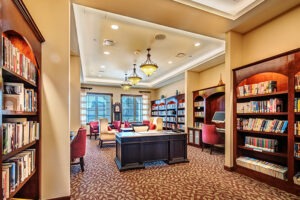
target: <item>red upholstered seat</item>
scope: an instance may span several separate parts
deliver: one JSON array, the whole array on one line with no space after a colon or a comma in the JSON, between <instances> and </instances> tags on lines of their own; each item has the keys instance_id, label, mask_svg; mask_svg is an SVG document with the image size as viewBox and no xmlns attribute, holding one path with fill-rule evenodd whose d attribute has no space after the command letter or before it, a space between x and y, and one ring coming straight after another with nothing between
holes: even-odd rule
<instances>
[{"instance_id":1,"label":"red upholstered seat","mask_svg":"<svg viewBox=\"0 0 300 200\"><path fill-rule=\"evenodd\" d=\"M86 151L86 129L82 128L79 128L78 132L75 138L72 140L70 150L71 148L71 161L72 161L78 158L81 160L78 162L73 163L71 162L72 165L76 164L80 164L82 172L84 171L84 158Z\"/></svg>"},{"instance_id":2,"label":"red upholstered seat","mask_svg":"<svg viewBox=\"0 0 300 200\"><path fill-rule=\"evenodd\" d=\"M130 128L131 126L131 124L127 121L125 121L124 124L124 128Z\"/></svg>"},{"instance_id":3,"label":"red upholstered seat","mask_svg":"<svg viewBox=\"0 0 300 200\"><path fill-rule=\"evenodd\" d=\"M212 149L214 145L219 144L224 144L224 137L220 137L222 136L218 134L216 130L216 126L213 124L203 124L202 129L202 142L211 146L210 154L212 153ZM203 150L204 146L202 143L202 152Z\"/></svg>"},{"instance_id":4,"label":"red upholstered seat","mask_svg":"<svg viewBox=\"0 0 300 200\"><path fill-rule=\"evenodd\" d=\"M114 127L114 129L117 129L119 133L120 131L121 133L121 121L113 121L113 123L112 123Z\"/></svg>"},{"instance_id":5,"label":"red upholstered seat","mask_svg":"<svg viewBox=\"0 0 300 200\"><path fill-rule=\"evenodd\" d=\"M92 121L89 123L90 129L90 137L91 139L92 135L94 135L96 140L97 136L98 134L99 136L99 122L97 121Z\"/></svg>"}]
</instances>

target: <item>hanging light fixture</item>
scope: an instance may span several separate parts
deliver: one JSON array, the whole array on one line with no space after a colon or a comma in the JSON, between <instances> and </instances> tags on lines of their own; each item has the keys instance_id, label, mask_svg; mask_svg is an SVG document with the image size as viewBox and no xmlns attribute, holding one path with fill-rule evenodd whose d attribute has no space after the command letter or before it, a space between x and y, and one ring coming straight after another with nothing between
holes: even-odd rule
<instances>
[{"instance_id":1,"label":"hanging light fixture","mask_svg":"<svg viewBox=\"0 0 300 200\"><path fill-rule=\"evenodd\" d=\"M122 89L126 91L130 89L132 85L131 85L127 79L127 75L125 72L125 80L121 85L122 88L124 88Z\"/></svg>"},{"instance_id":2,"label":"hanging light fixture","mask_svg":"<svg viewBox=\"0 0 300 200\"><path fill-rule=\"evenodd\" d=\"M136 85L142 78L137 75L136 70L136 66L135 68L136 64L134 64L133 73L132 75L128 77L128 79L131 83L132 85Z\"/></svg>"},{"instance_id":3,"label":"hanging light fixture","mask_svg":"<svg viewBox=\"0 0 300 200\"><path fill-rule=\"evenodd\" d=\"M148 48L147 50L148 52L147 56L147 60L142 64L141 64L140 68L148 77L152 75L158 68L157 64L153 63L150 58L151 54L150 56L150 50L152 49Z\"/></svg>"}]
</instances>

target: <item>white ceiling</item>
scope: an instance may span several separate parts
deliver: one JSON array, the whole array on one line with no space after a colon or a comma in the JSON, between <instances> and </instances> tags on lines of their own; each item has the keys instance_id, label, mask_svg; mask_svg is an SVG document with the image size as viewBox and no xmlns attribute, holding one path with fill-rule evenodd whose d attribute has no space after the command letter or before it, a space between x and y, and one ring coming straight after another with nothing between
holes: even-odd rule
<instances>
[{"instance_id":1,"label":"white ceiling","mask_svg":"<svg viewBox=\"0 0 300 200\"><path fill-rule=\"evenodd\" d=\"M215 14L207 14L208 10L203 11L175 2L176 0L127 0L126 2L119 0L100 1L88 0L73 0L73 6L74 16L71 17L71 50L72 54L80 56L82 71L82 83L105 85L118 85L123 82L125 73L131 74L134 62L137 64L137 73L144 79L136 87L153 88L157 88L182 78L185 70L201 71L208 68L224 62L225 42L224 44L225 31L234 30L242 33L248 31L274 17L299 4L299 0L290 0L282 5L278 5L279 0L266 0L259 6L253 6L259 1L247 0L210 0L206 2L231 2L233 6L247 1L255 4L246 7L255 9L235 20L229 19ZM151 60L159 66L158 70L152 76L147 77L140 71L139 67L146 59L146 49L151 46ZM115 42L113 46L106 46L102 44L106 38ZM167 37L163 40L154 39L157 34L162 34ZM120 28L117 30L111 29L111 24L117 24ZM175 57L180 53L185 53L184 57ZM194 42L200 42L201 46L195 47ZM111 55L104 55L103 51L109 51ZM183 0L199 2L204 0ZM172 65L167 62L172 60ZM204 36L203 34L212 36L213 37ZM180 29L190 30L190 32L186 31ZM159 25L157 24L163 24L168 26ZM242 9L244 13L246 9ZM267 8L274 11L267 10Z\"/></svg>"}]
</instances>

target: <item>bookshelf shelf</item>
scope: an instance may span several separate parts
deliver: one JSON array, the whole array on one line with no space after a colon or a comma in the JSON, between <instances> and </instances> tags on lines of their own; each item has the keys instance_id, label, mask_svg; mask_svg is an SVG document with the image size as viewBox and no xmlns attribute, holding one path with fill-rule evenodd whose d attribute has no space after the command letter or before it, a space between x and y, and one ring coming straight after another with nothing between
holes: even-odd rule
<instances>
[{"instance_id":1,"label":"bookshelf shelf","mask_svg":"<svg viewBox=\"0 0 300 200\"><path fill-rule=\"evenodd\" d=\"M300 136L294 136L295 129L294 124L297 125L300 120L300 112L295 112L300 98L300 90L295 90L295 87L300 87L300 49L296 49L291 51L262 60L248 65L233 69L233 80L234 84L233 103L233 119L238 119L233 121L233 137L234 167L236 171L260 180L274 186L290 192L299 195L299 188L293 183L293 176L300 171L299 161L294 156L296 145L299 141ZM238 165L236 161L242 157L248 157L259 160L269 162L273 164L279 164L287 167L286 176L287 180L283 181L256 171ZM251 142L250 138L254 140L259 139L262 141L272 141L277 142L279 152L262 152L252 148L245 147L245 143ZM240 127L247 126L246 122L251 122L248 126L254 126L255 120L259 126L260 121L257 120L265 120L268 127L285 131L285 133L281 133L241 130ZM284 112L258 113L241 113L247 105L253 106L248 109L251 110L259 108L266 109L265 107L270 105L269 110L280 110ZM261 94L266 91L271 93L265 94L242 96L258 88ZM283 121L284 125L278 124ZM279 127L273 128L278 125Z\"/></svg>"},{"instance_id":2,"label":"bookshelf shelf","mask_svg":"<svg viewBox=\"0 0 300 200\"><path fill-rule=\"evenodd\" d=\"M0 185L3 185L0 189L1 198L11 199L16 197L24 199L40 199L41 173L41 144L39 140L33 141L38 136L40 140L43 137L40 131L41 107L41 83L40 79L41 63L41 45L45 40L34 22L22 0L16 0L8 1L0 0L1 22L0 28L1 36L1 43L0 59L2 86L0 92L3 104L3 110L0 111L1 116L0 125L2 127L0 137L1 150L0 157L2 169L2 173L0 173ZM16 176L19 176L22 172L17 170L16 173L8 173L16 167L23 165L26 163L27 167L22 170L28 177L16 187L14 192L10 193L10 187L17 182L10 182L10 180L16 180ZM8 152L11 148L16 150L4 155L3 152ZM25 143L29 143L28 144L16 149L15 148ZM16 137L8 137L13 134ZM15 111L17 110L27 110L25 111ZM33 172L28 170L33 169Z\"/></svg>"},{"instance_id":3,"label":"bookshelf shelf","mask_svg":"<svg viewBox=\"0 0 300 200\"><path fill-rule=\"evenodd\" d=\"M288 112L277 112L273 113L267 112L263 112L265 113L235 113L239 116L251 116L249 115L254 116L287 116L288 114Z\"/></svg>"},{"instance_id":4,"label":"bookshelf shelf","mask_svg":"<svg viewBox=\"0 0 300 200\"><path fill-rule=\"evenodd\" d=\"M300 138L300 135L294 135L295 138Z\"/></svg>"},{"instance_id":5,"label":"bookshelf shelf","mask_svg":"<svg viewBox=\"0 0 300 200\"><path fill-rule=\"evenodd\" d=\"M265 151L255 150L254 148L250 148L245 146L239 145L238 148L244 150L251 151L255 152L254 151L262 154L271 155L273 156L286 158L287 157L287 153L271 152Z\"/></svg>"},{"instance_id":6,"label":"bookshelf shelf","mask_svg":"<svg viewBox=\"0 0 300 200\"><path fill-rule=\"evenodd\" d=\"M265 97L273 97L283 95L288 95L288 91L286 89L285 91L273 92L274 93L259 94L255 95L241 96L237 97L237 100L244 99L251 99Z\"/></svg>"},{"instance_id":7,"label":"bookshelf shelf","mask_svg":"<svg viewBox=\"0 0 300 200\"><path fill-rule=\"evenodd\" d=\"M285 133L281 133L269 132L258 131L246 130L237 130L237 132L242 133L247 133L256 134L263 135L278 136L283 137L287 137L289 136Z\"/></svg>"},{"instance_id":8,"label":"bookshelf shelf","mask_svg":"<svg viewBox=\"0 0 300 200\"><path fill-rule=\"evenodd\" d=\"M35 168L30 175L22 182L15 188L15 192L14 190L11 194L10 192L9 199L13 198L24 185L31 179L34 174L35 176L36 170Z\"/></svg>"},{"instance_id":9,"label":"bookshelf shelf","mask_svg":"<svg viewBox=\"0 0 300 200\"><path fill-rule=\"evenodd\" d=\"M300 158L296 157L294 157L295 159L296 160L300 161Z\"/></svg>"},{"instance_id":10,"label":"bookshelf shelf","mask_svg":"<svg viewBox=\"0 0 300 200\"><path fill-rule=\"evenodd\" d=\"M3 155L2 156L2 161L4 161L10 158L11 157L12 157L21 152L24 150L25 150L31 147L36 144L36 141L35 141L33 142L32 142L17 149L7 154Z\"/></svg>"},{"instance_id":11,"label":"bookshelf shelf","mask_svg":"<svg viewBox=\"0 0 300 200\"><path fill-rule=\"evenodd\" d=\"M25 115L34 116L38 114L39 113L35 112L31 112L17 111L3 110L2 111L2 115L22 115L27 116Z\"/></svg>"},{"instance_id":12,"label":"bookshelf shelf","mask_svg":"<svg viewBox=\"0 0 300 200\"><path fill-rule=\"evenodd\" d=\"M8 81L15 82L20 82L24 83L26 87L34 88L32 87L36 88L37 86L36 84L30 81L16 73L2 66L2 70L3 76L6 76L6 78Z\"/></svg>"}]
</instances>

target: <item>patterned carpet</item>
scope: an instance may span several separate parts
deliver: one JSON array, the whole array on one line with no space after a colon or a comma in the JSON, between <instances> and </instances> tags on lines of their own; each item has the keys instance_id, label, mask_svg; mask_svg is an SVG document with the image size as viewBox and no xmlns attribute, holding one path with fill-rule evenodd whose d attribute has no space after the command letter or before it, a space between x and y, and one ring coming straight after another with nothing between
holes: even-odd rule
<instances>
[{"instance_id":1,"label":"patterned carpet","mask_svg":"<svg viewBox=\"0 0 300 200\"><path fill-rule=\"evenodd\" d=\"M168 199L173 200L178 199L227 199L244 200L248 199L252 200L277 200L300 199L300 197L290 194L242 175L235 173L223 170L224 160L224 154L214 152L210 156L208 148L203 152L199 149L194 147L188 146L188 158L191 162L172 165L167 165L161 162L147 164L146 169L134 170L119 172L114 162L115 152L115 146L105 147L101 149L98 146L98 141L87 139L87 154L85 157L85 172L82 173L79 166L71 166L71 199L124 199L128 200L135 199Z\"/></svg>"}]
</instances>

